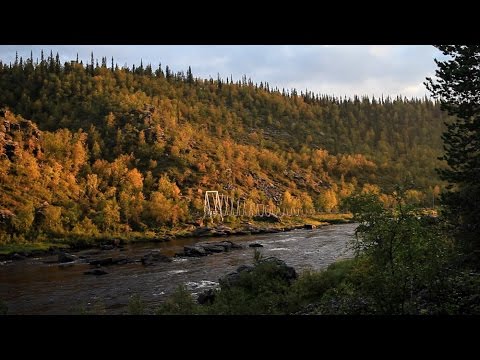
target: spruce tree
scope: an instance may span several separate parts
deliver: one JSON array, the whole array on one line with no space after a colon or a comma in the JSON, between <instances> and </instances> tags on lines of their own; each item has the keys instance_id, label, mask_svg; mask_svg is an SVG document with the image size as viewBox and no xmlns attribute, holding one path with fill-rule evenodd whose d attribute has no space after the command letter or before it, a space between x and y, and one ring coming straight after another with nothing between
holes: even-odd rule
<instances>
[{"instance_id":1,"label":"spruce tree","mask_svg":"<svg viewBox=\"0 0 480 360\"><path fill-rule=\"evenodd\" d=\"M470 233L472 239L477 239L477 244L471 244L479 247L480 223L480 45L441 45L436 47L448 58L444 60L435 60L438 67L436 71L437 79L428 78L425 84L435 98L439 99L441 103L441 109L447 111L449 115L454 116L453 120L446 124L447 128L442 137L444 144L445 153L442 159L446 161L448 167L439 171L440 176L449 183L448 191L443 194L442 201L446 208L446 214L453 224L463 233Z\"/></svg>"},{"instance_id":2,"label":"spruce tree","mask_svg":"<svg viewBox=\"0 0 480 360\"><path fill-rule=\"evenodd\" d=\"M191 69L191 68L189 65L187 72L187 81L189 84L193 84L193 75Z\"/></svg>"}]
</instances>

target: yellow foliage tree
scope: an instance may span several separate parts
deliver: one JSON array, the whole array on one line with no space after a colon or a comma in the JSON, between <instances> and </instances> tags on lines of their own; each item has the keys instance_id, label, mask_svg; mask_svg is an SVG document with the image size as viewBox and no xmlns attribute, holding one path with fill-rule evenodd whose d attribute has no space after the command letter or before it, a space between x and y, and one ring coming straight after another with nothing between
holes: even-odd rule
<instances>
[{"instance_id":1,"label":"yellow foliage tree","mask_svg":"<svg viewBox=\"0 0 480 360\"><path fill-rule=\"evenodd\" d=\"M159 179L158 184L158 191L163 194L166 198L171 199L175 199L175 200L179 199L180 193L181 192L177 185L173 182L170 182L168 176L164 175Z\"/></svg>"},{"instance_id":2,"label":"yellow foliage tree","mask_svg":"<svg viewBox=\"0 0 480 360\"><path fill-rule=\"evenodd\" d=\"M366 183L363 187L361 191L362 194L372 194L379 195L381 192L381 190L379 186L377 185Z\"/></svg>"},{"instance_id":3,"label":"yellow foliage tree","mask_svg":"<svg viewBox=\"0 0 480 360\"><path fill-rule=\"evenodd\" d=\"M321 193L318 198L318 204L320 209L324 211L329 213L333 211L337 208L338 204L338 199L337 195L333 189L329 189L322 192Z\"/></svg>"}]
</instances>

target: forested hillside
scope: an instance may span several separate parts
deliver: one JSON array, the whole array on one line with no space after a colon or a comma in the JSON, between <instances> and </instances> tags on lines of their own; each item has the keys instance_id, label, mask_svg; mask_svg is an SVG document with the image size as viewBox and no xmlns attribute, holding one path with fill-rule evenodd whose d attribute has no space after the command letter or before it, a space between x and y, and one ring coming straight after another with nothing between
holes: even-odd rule
<instances>
[{"instance_id":1,"label":"forested hillside","mask_svg":"<svg viewBox=\"0 0 480 360\"><path fill-rule=\"evenodd\" d=\"M278 89L257 79L198 79L189 68L186 72L174 72L169 68L145 66L122 68L105 58L85 64L77 60L61 64L58 55L45 57L38 60L17 58L14 64L0 64L0 154L0 224L3 242L21 238L33 239L42 234L61 236L71 234L95 235L121 232L153 230L198 218L202 215L204 190L217 190L254 203L273 204L282 207L331 212L339 210L342 199L355 192L391 192L397 184L410 184L410 200L430 207L433 198L443 186L433 169L442 165L437 158L442 152L441 135L447 118L438 105L426 99L371 99L367 97L344 99L320 95L305 91ZM384 194L381 200L388 204L390 198Z\"/></svg>"}]
</instances>

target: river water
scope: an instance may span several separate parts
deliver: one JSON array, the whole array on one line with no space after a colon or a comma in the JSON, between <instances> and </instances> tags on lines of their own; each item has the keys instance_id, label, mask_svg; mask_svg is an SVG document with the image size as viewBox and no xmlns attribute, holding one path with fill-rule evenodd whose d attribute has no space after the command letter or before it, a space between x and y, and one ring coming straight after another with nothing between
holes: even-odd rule
<instances>
[{"instance_id":1,"label":"river water","mask_svg":"<svg viewBox=\"0 0 480 360\"><path fill-rule=\"evenodd\" d=\"M28 258L24 260L0 263L0 299L8 305L8 314L74 314L87 311L110 314L126 314L129 301L133 295L138 295L148 308L152 309L166 299L180 284L184 284L194 295L216 285L219 278L233 271L242 264L253 264L254 249L247 246L255 241L265 246L259 249L264 257L274 256L283 260L299 272L306 269L321 270L338 259L351 257L351 253L348 249L348 243L354 232L356 224L329 225L313 230L297 230L279 233L229 237L228 240L243 245L243 249L196 258L176 258L170 263L156 263L152 266L144 266L139 262L104 267L108 274L100 276L82 274L94 267L86 263L77 262L69 265L61 265L47 262L53 257ZM101 257L115 257L121 254L133 259L137 259L155 249L159 249L164 254L170 256L183 250L183 246L198 242L199 238L185 238L163 243L133 244L125 246L124 250L114 249L101 252ZM200 241L219 241L225 238L206 239L201 237ZM82 255L85 251L72 254Z\"/></svg>"}]
</instances>

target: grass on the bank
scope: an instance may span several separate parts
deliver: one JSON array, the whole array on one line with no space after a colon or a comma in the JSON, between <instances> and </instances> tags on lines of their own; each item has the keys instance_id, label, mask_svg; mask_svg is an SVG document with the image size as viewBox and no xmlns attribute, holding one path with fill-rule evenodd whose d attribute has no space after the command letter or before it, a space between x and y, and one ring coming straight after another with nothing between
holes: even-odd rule
<instances>
[{"instance_id":1,"label":"grass on the bank","mask_svg":"<svg viewBox=\"0 0 480 360\"><path fill-rule=\"evenodd\" d=\"M0 255L6 255L23 252L42 251L48 251L51 247L60 248L68 248L68 244L58 244L47 242L37 242L33 243L15 243L0 245Z\"/></svg>"}]
</instances>

